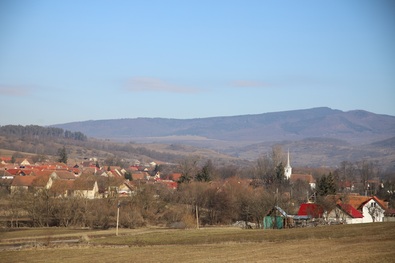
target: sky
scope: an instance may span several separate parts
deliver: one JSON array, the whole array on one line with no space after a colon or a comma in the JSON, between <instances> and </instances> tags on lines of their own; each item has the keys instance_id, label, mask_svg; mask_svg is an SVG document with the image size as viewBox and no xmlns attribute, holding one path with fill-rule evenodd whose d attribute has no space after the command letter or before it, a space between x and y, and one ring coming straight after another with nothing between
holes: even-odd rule
<instances>
[{"instance_id":1,"label":"sky","mask_svg":"<svg viewBox=\"0 0 395 263\"><path fill-rule=\"evenodd\" d=\"M361 109L375 113L395 116L395 2L390 0L239 0L210 1L202 0L179 0L103 1L1 0L0 5L0 125L49 125L79 121L147 117L186 119L263 113L322 107L328 107L345 111Z\"/></svg>"}]
</instances>

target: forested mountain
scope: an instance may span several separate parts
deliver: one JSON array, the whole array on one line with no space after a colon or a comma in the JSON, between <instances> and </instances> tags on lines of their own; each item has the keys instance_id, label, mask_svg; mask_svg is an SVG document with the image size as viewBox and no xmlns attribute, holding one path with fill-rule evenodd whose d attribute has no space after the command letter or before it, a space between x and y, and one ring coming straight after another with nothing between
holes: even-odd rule
<instances>
[{"instance_id":1,"label":"forested mountain","mask_svg":"<svg viewBox=\"0 0 395 263\"><path fill-rule=\"evenodd\" d=\"M294 165L301 166L335 166L344 161L358 161L364 159L383 162L383 169L395 169L395 151L386 145L393 143L393 138L395 134L395 116L381 115L359 110L345 112L328 108L314 108L310 109L226 117L218 117L195 119L140 118L130 119L102 120L78 122L54 125L54 126L74 131L80 131L88 136L122 142L153 143L172 145L189 145L213 150L220 153L246 160L254 160L268 153L273 145L281 145L284 150L290 149Z\"/></svg>"},{"instance_id":2,"label":"forested mountain","mask_svg":"<svg viewBox=\"0 0 395 263\"><path fill-rule=\"evenodd\" d=\"M315 108L314 109L300 110L239 116L192 119L139 118L133 119L102 120L77 122L53 125L57 127L82 132L89 136L97 138L104 138L127 141L133 140L146 142L179 140L183 141L193 139L232 142L247 142L251 143L286 140L298 140L312 137L331 138L343 140L353 143L368 143L389 138L395 135L395 116L380 115L360 110L345 112L328 108Z\"/></svg>"}]
</instances>

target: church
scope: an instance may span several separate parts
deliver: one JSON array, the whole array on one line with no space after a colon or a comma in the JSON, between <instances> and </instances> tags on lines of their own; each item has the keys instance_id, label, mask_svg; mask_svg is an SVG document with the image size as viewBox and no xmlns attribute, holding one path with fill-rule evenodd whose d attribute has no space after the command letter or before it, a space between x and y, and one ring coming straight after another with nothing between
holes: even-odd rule
<instances>
[{"instance_id":1,"label":"church","mask_svg":"<svg viewBox=\"0 0 395 263\"><path fill-rule=\"evenodd\" d=\"M316 182L312 175L310 174L293 174L292 172L292 168L290 164L290 156L289 151L288 149L287 159L287 163L285 167L284 168L284 176L292 183L296 182L298 180L304 181L308 182L312 190L316 188Z\"/></svg>"}]
</instances>

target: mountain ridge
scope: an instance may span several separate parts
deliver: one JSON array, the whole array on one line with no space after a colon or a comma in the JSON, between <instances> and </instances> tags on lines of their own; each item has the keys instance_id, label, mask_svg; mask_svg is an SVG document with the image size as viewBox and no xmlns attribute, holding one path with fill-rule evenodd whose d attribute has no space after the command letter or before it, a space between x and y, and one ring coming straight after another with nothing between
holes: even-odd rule
<instances>
[{"instance_id":1,"label":"mountain ridge","mask_svg":"<svg viewBox=\"0 0 395 263\"><path fill-rule=\"evenodd\" d=\"M376 114L362 110L342 111L325 107L289 111L219 117L195 118L191 119L147 118L143 117L135 118L99 120L94 120L51 125L73 131L79 131L91 137L106 139L123 140L147 140L151 138L165 138L171 136L196 136L204 138L231 142L234 141L259 142L285 140L298 140L310 137L318 137L342 139L347 141L360 143L364 141L371 142L389 138L395 135L395 116Z\"/></svg>"},{"instance_id":2,"label":"mountain ridge","mask_svg":"<svg viewBox=\"0 0 395 263\"><path fill-rule=\"evenodd\" d=\"M260 157L269 153L274 145L280 145L284 149L290 149L293 164L297 166L310 166L317 167L324 166L335 167L343 161L354 162L364 160L368 160L380 163L382 170L395 171L395 149L391 146L395 145L395 116L377 114L362 110L343 111L326 107L308 109L233 116L186 119L150 118L119 119L78 122L55 125L53 126L73 131L79 131L91 137L118 141L150 144L185 145L208 149L244 160L253 161Z\"/></svg>"}]
</instances>

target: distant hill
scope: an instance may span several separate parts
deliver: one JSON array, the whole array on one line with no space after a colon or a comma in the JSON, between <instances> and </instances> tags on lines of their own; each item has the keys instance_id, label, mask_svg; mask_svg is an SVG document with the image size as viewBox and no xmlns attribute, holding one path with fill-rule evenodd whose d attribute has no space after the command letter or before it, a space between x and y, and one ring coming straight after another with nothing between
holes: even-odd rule
<instances>
[{"instance_id":1,"label":"distant hill","mask_svg":"<svg viewBox=\"0 0 395 263\"><path fill-rule=\"evenodd\" d=\"M312 109L300 110L238 116L189 119L142 118L128 119L104 120L87 121L58 124L52 126L73 131L79 131L91 137L127 141L131 140L156 142L164 140L212 140L231 142L260 142L290 140L298 140L315 137L340 139L352 143L372 142L387 139L395 135L395 116L381 115L359 110L345 112L328 108L314 108Z\"/></svg>"},{"instance_id":2,"label":"distant hill","mask_svg":"<svg viewBox=\"0 0 395 263\"><path fill-rule=\"evenodd\" d=\"M275 143L291 150L294 165L307 166L336 166L342 161L357 161L366 159L383 162L383 167L395 167L395 152L394 148L395 124L395 116L381 115L361 110L343 111L323 107L310 109L237 116L188 119L143 118L106 120L95 120L52 125L56 127L81 132L90 137L128 142L180 145L190 145L202 148L208 148L221 153L247 160L254 160L263 154L267 154Z\"/></svg>"}]
</instances>

